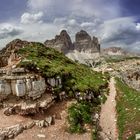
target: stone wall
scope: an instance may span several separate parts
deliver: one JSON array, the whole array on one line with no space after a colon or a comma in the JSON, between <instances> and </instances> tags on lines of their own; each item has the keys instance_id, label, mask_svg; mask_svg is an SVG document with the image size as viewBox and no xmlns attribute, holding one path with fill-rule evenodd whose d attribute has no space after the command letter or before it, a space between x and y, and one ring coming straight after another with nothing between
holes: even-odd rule
<instances>
[{"instance_id":1,"label":"stone wall","mask_svg":"<svg viewBox=\"0 0 140 140\"><path fill-rule=\"evenodd\" d=\"M47 87L46 83L44 78L34 74L27 73L26 74L24 69L16 69L10 70L0 69L0 95L14 95L20 97L26 96L34 98L40 97L45 91Z\"/></svg>"}]
</instances>

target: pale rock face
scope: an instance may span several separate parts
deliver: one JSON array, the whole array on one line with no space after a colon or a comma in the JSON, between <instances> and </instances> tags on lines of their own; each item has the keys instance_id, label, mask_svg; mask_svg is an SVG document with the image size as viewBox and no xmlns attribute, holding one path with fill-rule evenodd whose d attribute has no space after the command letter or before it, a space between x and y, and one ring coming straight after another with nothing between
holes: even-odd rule
<instances>
[{"instance_id":1,"label":"pale rock face","mask_svg":"<svg viewBox=\"0 0 140 140\"><path fill-rule=\"evenodd\" d=\"M0 94L4 94L7 95L11 94L11 89L10 85L7 81L1 80L0 83Z\"/></svg>"},{"instance_id":2,"label":"pale rock face","mask_svg":"<svg viewBox=\"0 0 140 140\"><path fill-rule=\"evenodd\" d=\"M23 80L17 80L16 89L16 95L20 97L21 95L21 97L25 95L26 93L26 88L25 84Z\"/></svg>"},{"instance_id":3,"label":"pale rock face","mask_svg":"<svg viewBox=\"0 0 140 140\"><path fill-rule=\"evenodd\" d=\"M60 86L62 82L60 78L61 77L56 77L58 78L48 78L47 82L53 87L58 86Z\"/></svg>"},{"instance_id":4,"label":"pale rock face","mask_svg":"<svg viewBox=\"0 0 140 140\"><path fill-rule=\"evenodd\" d=\"M27 93L32 91L32 86L31 81L32 83L31 79L26 79L26 83Z\"/></svg>"},{"instance_id":5,"label":"pale rock face","mask_svg":"<svg viewBox=\"0 0 140 140\"><path fill-rule=\"evenodd\" d=\"M128 69L128 70L123 72L121 75L123 79L127 84L133 88L134 88L139 91L140 91L140 68L131 68L133 69Z\"/></svg>"},{"instance_id":6,"label":"pale rock face","mask_svg":"<svg viewBox=\"0 0 140 140\"><path fill-rule=\"evenodd\" d=\"M41 77L33 75L32 76L28 74L28 75L25 74L23 70L19 69L10 71L11 75L7 75L6 73L8 72L3 73L2 69L0 74L2 74L0 78L0 94L3 95L9 95L9 94L20 97L26 96L31 97L33 98L38 97L45 93L45 91L47 87L46 82L45 84L45 79ZM19 75L19 73L21 74L22 72L22 75Z\"/></svg>"},{"instance_id":7,"label":"pale rock face","mask_svg":"<svg viewBox=\"0 0 140 140\"><path fill-rule=\"evenodd\" d=\"M119 47L108 47L110 48L103 49L102 53L105 55L116 56L118 56L121 55L119 56L127 54L127 52L121 48Z\"/></svg>"},{"instance_id":8,"label":"pale rock face","mask_svg":"<svg viewBox=\"0 0 140 140\"><path fill-rule=\"evenodd\" d=\"M70 51L67 55L66 53L66 56L74 61L76 60L81 63L86 64L88 60L89 64L91 60L92 63L95 59L96 59L100 57L100 53L96 52L97 53L93 53L86 51L88 52L80 52L76 50L75 50L71 52Z\"/></svg>"}]
</instances>

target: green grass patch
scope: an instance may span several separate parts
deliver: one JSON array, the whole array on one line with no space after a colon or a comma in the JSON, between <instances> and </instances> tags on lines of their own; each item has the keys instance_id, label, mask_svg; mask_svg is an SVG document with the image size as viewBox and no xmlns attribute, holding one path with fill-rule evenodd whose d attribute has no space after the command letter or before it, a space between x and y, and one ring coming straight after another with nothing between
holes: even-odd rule
<instances>
[{"instance_id":1,"label":"green grass patch","mask_svg":"<svg viewBox=\"0 0 140 140\"><path fill-rule=\"evenodd\" d=\"M117 107L116 105L118 116L118 123L117 121L119 132L119 140L124 140L128 139L130 140L134 140L135 136L136 133L140 131L140 92L137 91L131 88L123 82L120 79L116 78L117 97L116 99L117 101Z\"/></svg>"},{"instance_id":2,"label":"green grass patch","mask_svg":"<svg viewBox=\"0 0 140 140\"><path fill-rule=\"evenodd\" d=\"M32 44L25 47L19 50L18 53L21 55L22 59L22 60L19 66L22 67L24 67L30 70L31 71L39 73L45 77L48 78L60 76L62 80L63 85L62 87L65 91L69 92L69 91L74 93L76 91L80 91L84 92L88 90L92 91L96 93L100 93L103 88L107 87L107 81L109 77L108 74L104 74L104 76L102 73L96 72L92 70L88 67L86 66L75 62L66 57L65 55L59 52L52 48L48 48L43 45L44 44L38 43L32 43Z\"/></svg>"}]
</instances>

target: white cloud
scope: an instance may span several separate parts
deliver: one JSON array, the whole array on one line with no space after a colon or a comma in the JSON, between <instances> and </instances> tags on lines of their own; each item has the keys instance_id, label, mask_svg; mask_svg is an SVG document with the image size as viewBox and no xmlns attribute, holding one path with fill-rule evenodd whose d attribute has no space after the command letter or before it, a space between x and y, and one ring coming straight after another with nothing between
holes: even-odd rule
<instances>
[{"instance_id":1,"label":"white cloud","mask_svg":"<svg viewBox=\"0 0 140 140\"><path fill-rule=\"evenodd\" d=\"M70 19L69 21L68 19L68 24L72 26L76 25L77 23L78 22L74 19Z\"/></svg>"},{"instance_id":2,"label":"white cloud","mask_svg":"<svg viewBox=\"0 0 140 140\"><path fill-rule=\"evenodd\" d=\"M43 9L47 6L50 6L50 3L51 5L53 0L28 0L28 6L32 9L40 9L38 10Z\"/></svg>"},{"instance_id":3,"label":"white cloud","mask_svg":"<svg viewBox=\"0 0 140 140\"><path fill-rule=\"evenodd\" d=\"M42 22L43 12L39 12L34 14L29 13L25 12L27 13L23 13L23 15L21 17L21 23L26 24L39 23L41 23Z\"/></svg>"},{"instance_id":4,"label":"white cloud","mask_svg":"<svg viewBox=\"0 0 140 140\"><path fill-rule=\"evenodd\" d=\"M94 23L92 22L84 22L79 26L84 27L94 26Z\"/></svg>"},{"instance_id":5,"label":"white cloud","mask_svg":"<svg viewBox=\"0 0 140 140\"><path fill-rule=\"evenodd\" d=\"M119 0L112 1L104 0L68 0L70 1L62 0L28 0L28 6L30 9L34 11L38 10L45 11L43 12L47 14L47 16L54 17L59 17L63 15L64 16L76 15L86 17L97 16L100 18L108 19L109 18L114 18L120 16L120 11L121 11L119 3Z\"/></svg>"},{"instance_id":6,"label":"white cloud","mask_svg":"<svg viewBox=\"0 0 140 140\"><path fill-rule=\"evenodd\" d=\"M140 52L140 43L136 43L139 42L140 34L140 30L138 30L138 26L135 22L135 19L131 17L126 17L128 18L119 18L111 20L106 21L102 24L99 26L98 31L98 36L101 38L102 42L102 46L110 47L111 46L120 46L127 49L132 50L139 50Z\"/></svg>"},{"instance_id":7,"label":"white cloud","mask_svg":"<svg viewBox=\"0 0 140 140\"><path fill-rule=\"evenodd\" d=\"M75 33L82 29L87 31L91 35L95 35L101 40L102 46L108 46L112 45L119 46L123 46L130 49L140 50L140 44L139 40L140 36L140 23L135 24L135 19L127 17L128 18L119 18L121 10L119 3L120 0L110 1L112 0L66 0L27 0L28 12L22 14L21 18L19 23L13 24L10 23L9 25L1 26L3 24L0 24L0 43L7 42L10 40L15 39L15 37L31 41L39 41L43 42L47 39L51 39L63 29L66 29L71 36L74 41Z\"/></svg>"},{"instance_id":8,"label":"white cloud","mask_svg":"<svg viewBox=\"0 0 140 140\"><path fill-rule=\"evenodd\" d=\"M14 36L20 35L23 31L22 28L19 27L15 25L13 25L9 23L1 23L0 26L0 39L4 39L9 37Z\"/></svg>"},{"instance_id":9,"label":"white cloud","mask_svg":"<svg viewBox=\"0 0 140 140\"><path fill-rule=\"evenodd\" d=\"M137 23L136 28L138 30L140 30L140 23Z\"/></svg>"}]
</instances>

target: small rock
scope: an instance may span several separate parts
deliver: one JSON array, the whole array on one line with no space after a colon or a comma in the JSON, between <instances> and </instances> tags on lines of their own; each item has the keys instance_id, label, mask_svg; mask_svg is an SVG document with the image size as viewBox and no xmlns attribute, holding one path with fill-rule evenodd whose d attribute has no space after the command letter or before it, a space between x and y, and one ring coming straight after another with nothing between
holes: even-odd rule
<instances>
[{"instance_id":1,"label":"small rock","mask_svg":"<svg viewBox=\"0 0 140 140\"><path fill-rule=\"evenodd\" d=\"M12 108L7 108L5 110L4 108L4 113L7 117L8 116L12 115Z\"/></svg>"},{"instance_id":2,"label":"small rock","mask_svg":"<svg viewBox=\"0 0 140 140\"><path fill-rule=\"evenodd\" d=\"M51 125L53 121L53 117L49 116L51 117L47 117L46 120L45 118L46 122L48 122L49 126Z\"/></svg>"},{"instance_id":3,"label":"small rock","mask_svg":"<svg viewBox=\"0 0 140 140\"><path fill-rule=\"evenodd\" d=\"M5 139L5 135L4 134L0 134L0 140L4 140Z\"/></svg>"},{"instance_id":4,"label":"small rock","mask_svg":"<svg viewBox=\"0 0 140 140\"><path fill-rule=\"evenodd\" d=\"M45 127L45 120L42 120L38 122L37 121L36 125L41 128L44 127Z\"/></svg>"},{"instance_id":5,"label":"small rock","mask_svg":"<svg viewBox=\"0 0 140 140\"><path fill-rule=\"evenodd\" d=\"M14 138L14 134L9 134L11 135L8 135L9 140L10 139Z\"/></svg>"},{"instance_id":6,"label":"small rock","mask_svg":"<svg viewBox=\"0 0 140 140\"><path fill-rule=\"evenodd\" d=\"M34 128L35 122L33 121L31 122L30 122L23 127L26 129L31 129L33 126Z\"/></svg>"},{"instance_id":7,"label":"small rock","mask_svg":"<svg viewBox=\"0 0 140 140\"><path fill-rule=\"evenodd\" d=\"M13 134L16 136L21 133L22 133L24 129L23 125L19 124L17 127L16 132Z\"/></svg>"},{"instance_id":8,"label":"small rock","mask_svg":"<svg viewBox=\"0 0 140 140\"><path fill-rule=\"evenodd\" d=\"M95 119L99 119L99 114L96 113L94 117Z\"/></svg>"},{"instance_id":9,"label":"small rock","mask_svg":"<svg viewBox=\"0 0 140 140\"><path fill-rule=\"evenodd\" d=\"M37 136L40 138L44 138L47 137L43 134L38 134Z\"/></svg>"}]
</instances>

